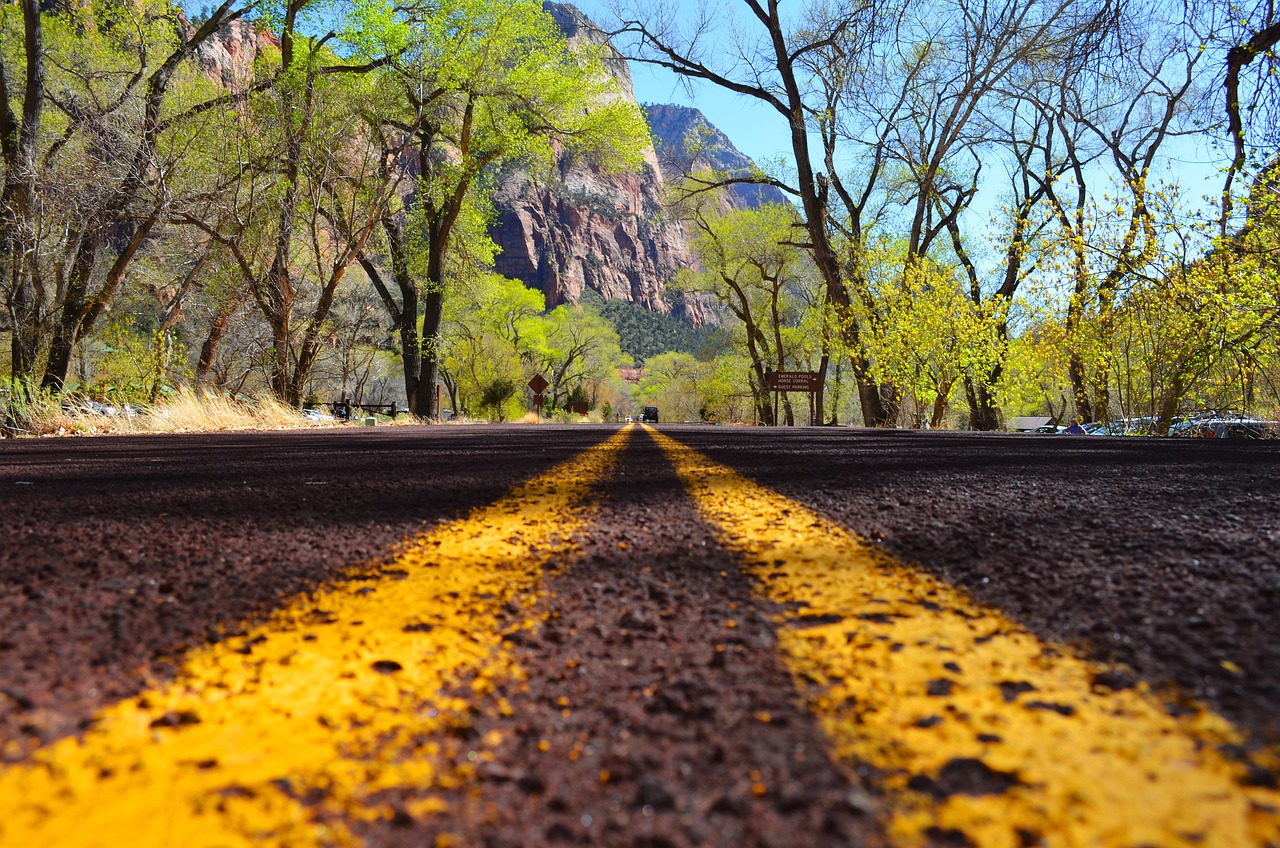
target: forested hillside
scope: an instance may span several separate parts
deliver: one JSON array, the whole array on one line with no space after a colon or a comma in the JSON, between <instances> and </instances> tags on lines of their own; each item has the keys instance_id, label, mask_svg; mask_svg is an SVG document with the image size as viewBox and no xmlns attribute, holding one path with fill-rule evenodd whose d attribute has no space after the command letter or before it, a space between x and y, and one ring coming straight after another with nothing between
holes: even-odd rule
<instances>
[{"instance_id":1,"label":"forested hillside","mask_svg":"<svg viewBox=\"0 0 1280 848\"><path fill-rule=\"evenodd\" d=\"M724 335L717 327L705 324L696 327L684 319L643 309L625 301L617 300L607 301L597 296L587 295L583 301L596 307L616 327L622 350L640 363L652 356L669 351L674 351L697 355L705 355L714 349L718 335Z\"/></svg>"}]
</instances>

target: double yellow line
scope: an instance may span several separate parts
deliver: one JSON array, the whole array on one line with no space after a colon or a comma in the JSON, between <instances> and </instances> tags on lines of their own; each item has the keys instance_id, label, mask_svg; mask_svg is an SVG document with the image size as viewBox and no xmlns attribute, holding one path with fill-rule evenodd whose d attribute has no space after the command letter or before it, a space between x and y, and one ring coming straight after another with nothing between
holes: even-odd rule
<instances>
[{"instance_id":1,"label":"double yellow line","mask_svg":"<svg viewBox=\"0 0 1280 848\"><path fill-rule=\"evenodd\" d=\"M413 541L381 575L300 598L242 637L189 654L175 682L104 711L81 739L68 739L38 751L28 762L0 773L0 845L359 845L349 824L396 815L379 798L385 789L410 789L409 816L444 812L430 792L469 781L469 766L442 766L441 741L450 728L470 723L473 701L523 673L501 646L500 610L526 609L523 627L534 627L544 568L569 554L569 536L589 527L591 487L613 467L632 433L630 427L492 505ZM1115 692L1094 682L1103 669L1050 644L961 591L881 555L839 526L646 427L674 465L704 518L756 578L762 596L782 603L780 647L801 696L823 725L836 758L874 770L886 830L895 845L916 846L929 837L966 839L977 846L1263 846L1280 844L1280 792L1247 784L1245 766L1218 755L1219 746L1241 742L1230 723L1204 710L1174 718L1143 686ZM465 680L475 698L452 695ZM501 740L485 739L477 758Z\"/></svg>"},{"instance_id":2,"label":"double yellow line","mask_svg":"<svg viewBox=\"0 0 1280 848\"><path fill-rule=\"evenodd\" d=\"M390 788L411 788L417 799L403 811L412 817L440 811L428 792L468 780L467 769L443 770L440 743L452 729L470 722L471 700L448 694L465 678L476 697L490 693L496 680L520 673L502 647L498 613L509 603L533 612L545 566L566 551L571 535L585 527L589 488L614 465L629 436L621 433L522 486L497 503L412 541L374 580L355 580L296 600L247 634L187 655L174 683L113 706L97 717L82 739L67 739L36 752L29 762L0 773L0 847L67 848L74 846L351 846L362 844L347 825L396 815L378 796Z\"/></svg>"},{"instance_id":3,"label":"double yellow line","mask_svg":"<svg viewBox=\"0 0 1280 848\"><path fill-rule=\"evenodd\" d=\"M1048 644L998 611L975 602L961 590L874 551L868 543L799 504L750 481L660 433L652 432L721 541L755 576L761 593L789 609L780 619L780 647L801 696L821 722L837 759L873 767L890 804L884 822L895 845L920 845L926 836L963 838L982 848L1019 848L1023 846L1280 846L1280 791L1250 785L1247 766L1219 755L1220 746L1240 744L1240 733L1225 720L1203 709L1176 718L1143 686L1116 692L1096 682L1104 667L1076 657L1069 648Z\"/></svg>"}]
</instances>

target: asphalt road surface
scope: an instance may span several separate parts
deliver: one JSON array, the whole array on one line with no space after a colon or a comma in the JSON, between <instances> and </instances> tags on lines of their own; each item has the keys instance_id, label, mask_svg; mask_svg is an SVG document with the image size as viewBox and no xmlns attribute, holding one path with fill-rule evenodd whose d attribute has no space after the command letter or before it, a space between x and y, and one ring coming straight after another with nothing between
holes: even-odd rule
<instances>
[{"instance_id":1,"label":"asphalt road surface","mask_svg":"<svg viewBox=\"0 0 1280 848\"><path fill-rule=\"evenodd\" d=\"M1280 846L1280 485L1280 446L1262 443L840 430L833 429L541 427L431 427L0 442L0 845L791 846Z\"/></svg>"}]
</instances>

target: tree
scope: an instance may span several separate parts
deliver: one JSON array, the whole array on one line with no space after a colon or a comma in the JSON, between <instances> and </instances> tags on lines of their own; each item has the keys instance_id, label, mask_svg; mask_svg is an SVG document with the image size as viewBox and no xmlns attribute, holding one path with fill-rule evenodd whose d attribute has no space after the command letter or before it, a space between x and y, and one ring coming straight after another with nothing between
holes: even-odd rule
<instances>
[{"instance_id":1,"label":"tree","mask_svg":"<svg viewBox=\"0 0 1280 848\"><path fill-rule=\"evenodd\" d=\"M326 45L337 37L337 30L309 39L298 30L308 0L291 0L282 10L279 52L264 84L245 101L245 120L218 127L221 145L212 153L221 176L181 218L224 246L271 332L270 387L282 402L299 406L326 333L325 327L338 287L367 244L395 196L403 172L388 166L386 150L368 140L359 110L375 107L382 90L374 62L342 61Z\"/></svg>"},{"instance_id":2,"label":"tree","mask_svg":"<svg viewBox=\"0 0 1280 848\"><path fill-rule=\"evenodd\" d=\"M881 27L876 5L855 0L806 7L800 24L784 21L778 0L741 0L745 24L736 42L722 57L708 53L713 12L703 3L689 26L681 28L688 17L659 4L632 4L625 6L619 34L630 39L629 53L634 60L668 69L683 78L705 82L755 100L777 113L789 128L796 173L790 183L776 177L741 177L722 182L757 181L775 186L799 200L808 246L830 302L840 317L843 337L859 387L866 424L882 427L890 422L861 343L862 325L853 314L849 268L842 262L829 204L835 170L835 135L819 116L832 115L842 109L852 90L838 80L823 80L809 58L825 51L856 55ZM814 149L820 149L824 158L815 164Z\"/></svg>"},{"instance_id":3,"label":"tree","mask_svg":"<svg viewBox=\"0 0 1280 848\"><path fill-rule=\"evenodd\" d=\"M1056 89L1057 101L1038 104L1053 120L1052 127L1067 166L1064 177L1039 181L1058 231L1057 247L1070 288L1065 331L1077 343L1071 355L1070 370L1077 416L1083 421L1107 419L1111 314L1124 288L1142 275L1160 252L1165 223L1157 219L1162 189L1155 182L1151 169L1173 140L1192 131L1197 110L1195 72L1203 57L1188 19L1162 20L1163 7L1131 8L1141 19L1124 18L1114 34L1115 52L1096 52L1072 74L1073 85ZM1089 335L1094 336L1095 346L1087 348Z\"/></svg>"},{"instance_id":4,"label":"tree","mask_svg":"<svg viewBox=\"0 0 1280 848\"><path fill-rule=\"evenodd\" d=\"M638 388L639 401L640 405L653 405L658 407L663 421L700 421L700 411L705 405L700 389L702 366L694 356L686 353L670 352L651 357L646 362L643 376Z\"/></svg>"},{"instance_id":5,"label":"tree","mask_svg":"<svg viewBox=\"0 0 1280 848\"><path fill-rule=\"evenodd\" d=\"M759 419L767 425L775 424L767 372L794 369L797 363L787 328L799 324L797 290L807 285L812 267L805 254L792 240L798 217L791 207L774 204L755 209L718 212L699 202L687 211L697 231L690 245L701 269L684 272L678 281L680 290L711 296L733 317L735 329L747 353L751 378L749 385Z\"/></svg>"},{"instance_id":6,"label":"tree","mask_svg":"<svg viewBox=\"0 0 1280 848\"><path fill-rule=\"evenodd\" d=\"M975 305L966 293L956 270L929 261L903 262L900 254L909 249L905 244L879 246L869 254L869 265L884 274L876 282L875 293L879 319L872 323L871 343L877 375L883 384L894 386L916 405L911 416L915 426L941 427L954 392L965 383L985 385L995 361L1003 356L1005 316L981 311L1002 304L999 300Z\"/></svg>"},{"instance_id":7,"label":"tree","mask_svg":"<svg viewBox=\"0 0 1280 848\"><path fill-rule=\"evenodd\" d=\"M482 406L482 398L494 383L504 381L515 387L523 384L522 376L535 360L544 340L543 314L545 301L541 293L528 288L516 280L509 280L493 274L480 275L467 286L462 286L445 302L441 334L444 339L442 373L451 393L451 401L456 411ZM514 389L502 399L504 404L514 397Z\"/></svg>"},{"instance_id":8,"label":"tree","mask_svg":"<svg viewBox=\"0 0 1280 848\"><path fill-rule=\"evenodd\" d=\"M605 384L617 380L618 368L633 365L632 357L622 353L619 337L612 324L587 303L576 307L566 304L549 311L541 323L542 343L537 351L541 372L546 374L550 384L548 408L568 408L568 395L577 388L585 388L592 406L597 404L600 390Z\"/></svg>"},{"instance_id":9,"label":"tree","mask_svg":"<svg viewBox=\"0 0 1280 848\"><path fill-rule=\"evenodd\" d=\"M1162 250L1157 274L1142 280L1116 308L1112 356L1122 365L1131 408L1140 403L1154 420L1154 432L1164 436L1188 399L1200 395L1201 405L1242 409L1252 404L1252 375L1264 369L1280 329L1280 266L1274 260L1280 241L1274 198L1255 197L1253 218L1240 236L1214 239L1213 249L1200 256L1173 249ZM1209 241L1191 238L1185 243L1193 250ZM1268 193L1264 182L1256 187L1256 194Z\"/></svg>"},{"instance_id":10,"label":"tree","mask_svg":"<svg viewBox=\"0 0 1280 848\"><path fill-rule=\"evenodd\" d=\"M13 39L15 16L8 6L0 20L5 39L0 54L0 151L5 185L0 195L0 250L6 318L12 332L13 376L20 382L40 374L43 387L60 391L66 380L73 350L110 306L131 264L157 227L168 198L169 179L178 162L159 155L163 139L174 123L169 113L171 82L200 46L223 25L245 14L226 0L194 31L181 24L176 9L159 0L135 5L101 4L57 7L41 14L41 3L21 3L22 38ZM22 66L23 87L14 89L12 68ZM14 103L21 103L21 119L13 110Z\"/></svg>"},{"instance_id":11,"label":"tree","mask_svg":"<svg viewBox=\"0 0 1280 848\"><path fill-rule=\"evenodd\" d=\"M1262 151L1260 166L1272 165L1271 158L1280 147L1280 60L1275 49L1280 42L1280 12L1272 0L1256 0L1252 3L1223 2L1212 4L1216 13L1208 29L1213 39L1226 48L1224 88L1224 111L1227 121L1227 131L1232 147L1232 159L1227 171L1222 197L1221 235L1227 235L1233 204L1234 179L1250 164L1250 146ZM1247 75L1253 69L1252 79Z\"/></svg>"},{"instance_id":12,"label":"tree","mask_svg":"<svg viewBox=\"0 0 1280 848\"><path fill-rule=\"evenodd\" d=\"M1028 68L1098 21L1085 0L945 4L908 0L888 4L857 2L813 3L785 18L778 1L740 0L741 18L722 56L715 55L709 6L682 32L679 15L656 4L631 4L620 28L637 59L760 101L778 113L790 128L795 174L788 178L742 178L772 183L797 198L803 211L805 235L858 385L865 424L885 427L896 422L895 387L880 384L866 337L878 319L864 258L873 229L890 225L894 206L905 208L906 263L923 261L950 238L950 249L962 244L957 223L977 195L984 151L999 140L990 117ZM997 304L981 304L988 294L975 286L974 307L997 313Z\"/></svg>"},{"instance_id":13,"label":"tree","mask_svg":"<svg viewBox=\"0 0 1280 848\"><path fill-rule=\"evenodd\" d=\"M412 410L420 417L434 417L442 344L443 306L451 280L450 255L459 249L458 225L469 209L487 209L482 183L485 174L503 162L517 160L546 168L557 146L571 149L610 168L633 164L646 132L639 112L623 100L595 48L568 46L554 21L536 3L525 0L445 0L439 3L412 4L383 12L402 21L405 49L394 66L401 101L394 114L366 116L372 131L384 140L388 150L404 149L418 178L416 189L401 210L384 215L381 223L390 281L367 250L364 262L401 334L407 392Z\"/></svg>"}]
</instances>

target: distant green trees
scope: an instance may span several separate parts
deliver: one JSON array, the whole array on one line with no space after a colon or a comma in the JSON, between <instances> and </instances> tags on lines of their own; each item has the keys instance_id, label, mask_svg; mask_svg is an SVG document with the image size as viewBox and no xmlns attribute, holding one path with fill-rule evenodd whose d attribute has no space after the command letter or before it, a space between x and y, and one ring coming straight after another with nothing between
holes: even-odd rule
<instances>
[{"instance_id":1,"label":"distant green trees","mask_svg":"<svg viewBox=\"0 0 1280 848\"><path fill-rule=\"evenodd\" d=\"M622 350L640 363L657 354L674 351L698 355L709 352L719 343L716 326L707 324L696 326L686 318L651 311L628 301L606 300L595 292L588 289L583 292L582 301L598 310L602 316L611 322L618 333ZM677 299L680 292L674 292Z\"/></svg>"},{"instance_id":2,"label":"distant green trees","mask_svg":"<svg viewBox=\"0 0 1280 848\"><path fill-rule=\"evenodd\" d=\"M467 214L485 216L489 207L483 184L485 175L504 163L519 162L537 171L551 166L555 144L592 160L605 170L634 166L648 133L638 109L618 96L617 84L604 67L598 47L569 44L539 3L528 0L447 0L432 3L372 4L361 7L362 19L385 25L383 39L365 37L364 52L371 63L388 54L386 84L396 90L395 105L386 112L365 111L371 133L382 141L385 157L409 158L418 177L404 207L382 216L381 241L364 253L366 268L382 295L400 336L410 408L421 417L436 417L436 386L445 340L441 331L444 305L452 282L465 284L469 272L457 265L484 261L485 248L468 247L468 230L458 224ZM373 252L383 253L395 286L384 283ZM488 238L473 228L470 240Z\"/></svg>"},{"instance_id":3,"label":"distant green trees","mask_svg":"<svg viewBox=\"0 0 1280 848\"><path fill-rule=\"evenodd\" d=\"M454 410L501 420L520 417L531 405L525 385L537 373L548 379L544 408L549 412L569 410L573 401L585 402L594 410L626 404L627 391L622 387L619 369L633 364L632 358L622 352L614 326L587 303L578 306L562 305L547 312L542 294L516 281L489 274L460 289L446 302L441 335L445 342L442 373Z\"/></svg>"},{"instance_id":4,"label":"distant green trees","mask_svg":"<svg viewBox=\"0 0 1280 848\"><path fill-rule=\"evenodd\" d=\"M213 10L198 29L178 27L175 9L161 0L133 4L59 4L44 12L39 2L25 2L0 9L0 166L4 172L0 199L0 331L8 334L10 370L15 391L27 391L38 385L57 392L66 384L78 345L95 330L150 247L163 232L172 194L187 163L177 149L184 120L201 107L188 76L195 51L224 25L244 15L229 0Z\"/></svg>"},{"instance_id":5,"label":"distant green trees","mask_svg":"<svg viewBox=\"0 0 1280 848\"><path fill-rule=\"evenodd\" d=\"M795 165L746 176L781 188L796 204L735 211L714 190L726 175L690 175L675 205L697 262L682 274L671 301L713 318L705 327L585 293L582 305L546 310L539 294L493 274L491 189L503 166L544 176L562 151L609 169L633 168L646 141L642 116L618 91L596 46L568 42L534 0L229 1L203 9L193 25L165 0L74 4L22 1L0 8L0 366L13 394L77 390L148 402L187 382L230 393L268 391L293 406L309 397L406 398L416 415L435 416L438 383L455 409L504 420L526 413L530 375L546 375L548 411L581 403L619 415L638 402L662 406L664 419L799 421L797 399L768 391L769 370L817 371L823 422L998 429L1010 415L1038 412L1096 420L1146 418L1162 432L1181 414L1203 406L1280 415L1280 285L1277 281L1277 15L1269 3L1088 3L1081 0L942 4L938 0L808 3L794 16L754 3L733 38L756 32L766 49L703 53L711 42L640 0L624 29L638 58L754 98L790 130ZM1193 206L1165 163L1189 142L1221 142L1224 187L1215 209ZM232 32L245 48L235 63L214 68L215 41Z\"/></svg>"}]
</instances>

